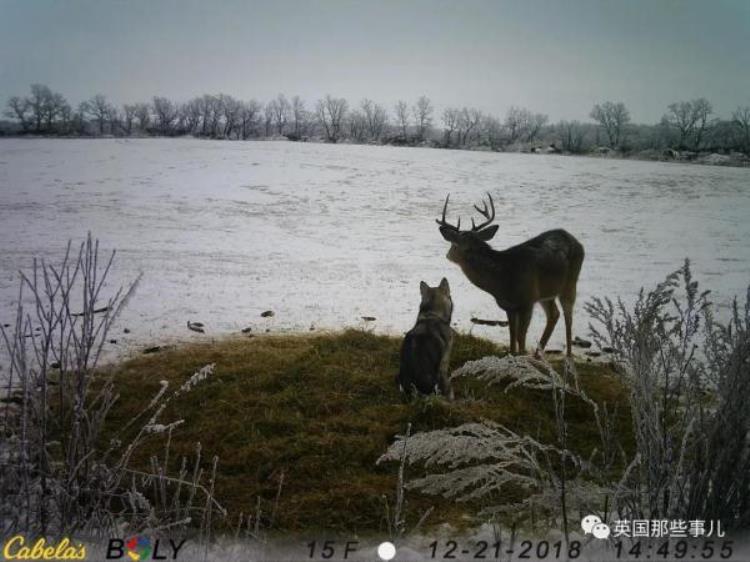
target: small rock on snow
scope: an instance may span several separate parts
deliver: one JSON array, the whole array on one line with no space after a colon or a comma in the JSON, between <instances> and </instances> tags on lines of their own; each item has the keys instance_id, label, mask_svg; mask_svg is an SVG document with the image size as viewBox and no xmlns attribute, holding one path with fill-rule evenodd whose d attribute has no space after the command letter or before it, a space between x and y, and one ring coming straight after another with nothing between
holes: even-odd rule
<instances>
[{"instance_id":1,"label":"small rock on snow","mask_svg":"<svg viewBox=\"0 0 750 562\"><path fill-rule=\"evenodd\" d=\"M593 345L590 341L577 337L575 337L572 342L575 346L583 348L589 348Z\"/></svg>"}]
</instances>

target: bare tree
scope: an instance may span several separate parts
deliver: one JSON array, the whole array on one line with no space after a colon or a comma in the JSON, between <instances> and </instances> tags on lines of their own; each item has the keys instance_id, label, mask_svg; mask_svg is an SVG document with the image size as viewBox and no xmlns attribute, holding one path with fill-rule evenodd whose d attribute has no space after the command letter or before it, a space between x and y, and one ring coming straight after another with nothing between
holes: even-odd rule
<instances>
[{"instance_id":1,"label":"bare tree","mask_svg":"<svg viewBox=\"0 0 750 562\"><path fill-rule=\"evenodd\" d=\"M209 125L211 121L212 96L208 95L204 95L194 100L196 106L195 111L199 114L198 121L196 126L195 133L201 136L209 136Z\"/></svg>"},{"instance_id":2,"label":"bare tree","mask_svg":"<svg viewBox=\"0 0 750 562\"><path fill-rule=\"evenodd\" d=\"M288 121L291 108L290 104L283 94L280 93L272 104L273 110L274 111L273 118L275 125L277 134L283 135L286 125Z\"/></svg>"},{"instance_id":3,"label":"bare tree","mask_svg":"<svg viewBox=\"0 0 750 562\"><path fill-rule=\"evenodd\" d=\"M742 131L732 119L728 120L716 119L711 121L707 128L702 150L708 150L712 151L721 150L729 151L732 150L738 150L744 152L744 143Z\"/></svg>"},{"instance_id":4,"label":"bare tree","mask_svg":"<svg viewBox=\"0 0 750 562\"><path fill-rule=\"evenodd\" d=\"M575 154L583 152L585 136L585 129L581 123L577 121L562 121L556 126L563 150Z\"/></svg>"},{"instance_id":5,"label":"bare tree","mask_svg":"<svg viewBox=\"0 0 750 562\"><path fill-rule=\"evenodd\" d=\"M548 115L537 113L530 116L528 123L525 139L526 142L533 142L537 138L548 121Z\"/></svg>"},{"instance_id":6,"label":"bare tree","mask_svg":"<svg viewBox=\"0 0 750 562\"><path fill-rule=\"evenodd\" d=\"M465 107L458 112L457 126L458 142L459 146L466 146L469 141L478 133L479 126L482 119L482 113L477 109Z\"/></svg>"},{"instance_id":7,"label":"bare tree","mask_svg":"<svg viewBox=\"0 0 750 562\"><path fill-rule=\"evenodd\" d=\"M156 126L160 134L164 135L168 135L172 134L174 125L178 115L178 109L172 101L165 97L159 97L157 96L153 98L153 104L154 114L156 122Z\"/></svg>"},{"instance_id":8,"label":"bare tree","mask_svg":"<svg viewBox=\"0 0 750 562\"><path fill-rule=\"evenodd\" d=\"M187 114L185 108L186 104L175 103L176 112L176 116L173 127L173 134L182 135L191 133L188 126Z\"/></svg>"},{"instance_id":9,"label":"bare tree","mask_svg":"<svg viewBox=\"0 0 750 562\"><path fill-rule=\"evenodd\" d=\"M520 140L526 133L526 131L531 115L528 110L514 106L511 106L508 110L505 118L504 125L508 135L508 141L512 144Z\"/></svg>"},{"instance_id":10,"label":"bare tree","mask_svg":"<svg viewBox=\"0 0 750 562\"><path fill-rule=\"evenodd\" d=\"M103 135L105 131L105 127L109 120L111 111L111 107L105 96L101 94L98 94L85 102L85 106L86 112L98 123L98 134Z\"/></svg>"},{"instance_id":11,"label":"bare tree","mask_svg":"<svg viewBox=\"0 0 750 562\"><path fill-rule=\"evenodd\" d=\"M279 102L276 98L266 104L266 113L267 121L270 120L266 127L267 130L266 135L270 137L271 129L275 129L278 133L279 127L283 130L285 122L283 119L283 112L279 106Z\"/></svg>"},{"instance_id":12,"label":"bare tree","mask_svg":"<svg viewBox=\"0 0 750 562\"><path fill-rule=\"evenodd\" d=\"M35 132L41 132L44 119L44 115L46 100L52 95L51 91L47 86L39 84L31 84L31 95L26 100L31 111Z\"/></svg>"},{"instance_id":13,"label":"bare tree","mask_svg":"<svg viewBox=\"0 0 750 562\"><path fill-rule=\"evenodd\" d=\"M208 94L206 94L199 98L198 102L201 116L200 119L201 124L200 129L200 136L208 136L213 134L211 127L214 120L213 118L214 108L214 97Z\"/></svg>"},{"instance_id":14,"label":"bare tree","mask_svg":"<svg viewBox=\"0 0 750 562\"><path fill-rule=\"evenodd\" d=\"M367 135L372 140L379 141L385 130L388 118L387 113L383 107L368 99L363 99L360 106L365 118Z\"/></svg>"},{"instance_id":15,"label":"bare tree","mask_svg":"<svg viewBox=\"0 0 750 562\"><path fill-rule=\"evenodd\" d=\"M151 114L149 105L145 103L135 103L135 117L139 130L143 133L147 132L150 125Z\"/></svg>"},{"instance_id":16,"label":"bare tree","mask_svg":"<svg viewBox=\"0 0 750 562\"><path fill-rule=\"evenodd\" d=\"M364 98L360 103L360 109L363 115L366 134L369 138L372 138L370 126L374 109L374 102L368 98Z\"/></svg>"},{"instance_id":17,"label":"bare tree","mask_svg":"<svg viewBox=\"0 0 750 562\"><path fill-rule=\"evenodd\" d=\"M695 148L699 149L708 126L709 118L713 111L712 106L708 100L704 98L699 98L693 101L693 107L697 120L696 119L695 138Z\"/></svg>"},{"instance_id":18,"label":"bare tree","mask_svg":"<svg viewBox=\"0 0 750 562\"><path fill-rule=\"evenodd\" d=\"M224 131L220 127L220 123L222 119L223 113L222 95L217 96L206 94L194 100L196 113L200 113L200 125L198 134L202 136L217 137Z\"/></svg>"},{"instance_id":19,"label":"bare tree","mask_svg":"<svg viewBox=\"0 0 750 562\"><path fill-rule=\"evenodd\" d=\"M407 131L409 119L408 105L405 101L399 100L396 104L394 108L395 109L396 121L401 130L401 135L405 141L407 138Z\"/></svg>"},{"instance_id":20,"label":"bare tree","mask_svg":"<svg viewBox=\"0 0 750 562\"><path fill-rule=\"evenodd\" d=\"M220 94L218 99L223 115L224 126L222 134L224 138L230 138L235 129L239 126L240 115L242 110L242 104L231 96L223 94Z\"/></svg>"},{"instance_id":21,"label":"bare tree","mask_svg":"<svg viewBox=\"0 0 750 562\"><path fill-rule=\"evenodd\" d=\"M347 101L343 98L335 98L328 94L325 99L319 100L316 106L316 111L318 119L325 132L326 138L329 142L336 142L340 139L342 125L346 116L348 105Z\"/></svg>"},{"instance_id":22,"label":"bare tree","mask_svg":"<svg viewBox=\"0 0 750 562\"><path fill-rule=\"evenodd\" d=\"M663 121L670 127L677 130L679 135L679 147L683 149L690 148L697 150L699 149L708 123L708 119L713 111L710 103L704 98L699 98L694 100L676 102L668 106L668 111L663 118Z\"/></svg>"},{"instance_id":23,"label":"bare tree","mask_svg":"<svg viewBox=\"0 0 750 562\"><path fill-rule=\"evenodd\" d=\"M677 129L679 136L678 147L684 149L688 148L688 139L692 134L695 123L693 116L692 103L687 101L671 103L668 107L668 113L663 116L663 122L667 128Z\"/></svg>"},{"instance_id":24,"label":"bare tree","mask_svg":"<svg viewBox=\"0 0 750 562\"><path fill-rule=\"evenodd\" d=\"M113 135L118 135L122 134L123 129L122 122L122 118L119 109L113 105L109 105L107 109L106 119L109 126L110 133Z\"/></svg>"},{"instance_id":25,"label":"bare tree","mask_svg":"<svg viewBox=\"0 0 750 562\"><path fill-rule=\"evenodd\" d=\"M69 134L71 130L71 125L72 125L74 113L70 105L66 102L61 106L59 114L58 133L63 134Z\"/></svg>"},{"instance_id":26,"label":"bare tree","mask_svg":"<svg viewBox=\"0 0 750 562\"><path fill-rule=\"evenodd\" d=\"M372 138L379 141L385 133L389 122L388 112L384 107L378 104L375 104L371 118L369 121L370 133Z\"/></svg>"},{"instance_id":27,"label":"bare tree","mask_svg":"<svg viewBox=\"0 0 750 562\"><path fill-rule=\"evenodd\" d=\"M299 139L306 133L308 117L303 101L300 96L297 95L292 98L291 109L293 124L293 133L295 139Z\"/></svg>"},{"instance_id":28,"label":"bare tree","mask_svg":"<svg viewBox=\"0 0 750 562\"><path fill-rule=\"evenodd\" d=\"M180 110L181 117L186 133L196 133L200 124L202 115L202 104L200 98L193 98L183 105Z\"/></svg>"},{"instance_id":29,"label":"bare tree","mask_svg":"<svg viewBox=\"0 0 750 562\"><path fill-rule=\"evenodd\" d=\"M750 154L750 106L740 106L732 113L732 123L739 131L743 148L746 154Z\"/></svg>"},{"instance_id":30,"label":"bare tree","mask_svg":"<svg viewBox=\"0 0 750 562\"><path fill-rule=\"evenodd\" d=\"M30 125L30 111L31 107L29 101L18 96L12 96L7 103L7 108L4 115L10 118L18 120L23 132L27 132Z\"/></svg>"},{"instance_id":31,"label":"bare tree","mask_svg":"<svg viewBox=\"0 0 750 562\"><path fill-rule=\"evenodd\" d=\"M204 101L204 126L207 134L213 138L216 138L220 133L220 122L222 118L222 107L221 96L211 95L207 95L203 97Z\"/></svg>"},{"instance_id":32,"label":"bare tree","mask_svg":"<svg viewBox=\"0 0 750 562\"><path fill-rule=\"evenodd\" d=\"M613 102L607 101L601 104L596 104L593 108L590 114L591 118L598 122L606 134L609 142L609 146L613 149L620 147L623 140L625 126L630 122L630 116L628 110L622 102Z\"/></svg>"},{"instance_id":33,"label":"bare tree","mask_svg":"<svg viewBox=\"0 0 750 562\"><path fill-rule=\"evenodd\" d=\"M88 133L87 121L86 117L88 112L87 102L84 101L79 104L75 113L74 113L72 118L71 129L79 135L84 135Z\"/></svg>"},{"instance_id":34,"label":"bare tree","mask_svg":"<svg viewBox=\"0 0 750 562\"><path fill-rule=\"evenodd\" d=\"M422 95L417 101L413 108L417 137L420 141L424 140L426 135L432 124L432 117L434 109L430 101L426 96Z\"/></svg>"},{"instance_id":35,"label":"bare tree","mask_svg":"<svg viewBox=\"0 0 750 562\"><path fill-rule=\"evenodd\" d=\"M348 123L349 127L349 135L351 139L357 142L362 142L366 140L368 136L367 120L365 114L359 110L355 110L349 113Z\"/></svg>"},{"instance_id":36,"label":"bare tree","mask_svg":"<svg viewBox=\"0 0 750 562\"><path fill-rule=\"evenodd\" d=\"M136 114L137 106L133 104L123 104L123 117L122 122L124 133L128 136L132 135L133 125L135 120Z\"/></svg>"},{"instance_id":37,"label":"bare tree","mask_svg":"<svg viewBox=\"0 0 750 562\"><path fill-rule=\"evenodd\" d=\"M508 136L508 140L511 144L519 141L532 142L538 137L541 131L548 121L548 116L540 113L535 114L525 108L511 106L506 114L504 125Z\"/></svg>"},{"instance_id":38,"label":"bare tree","mask_svg":"<svg viewBox=\"0 0 750 562\"><path fill-rule=\"evenodd\" d=\"M498 150L502 148L503 144L503 126L497 118L493 116L487 116L483 119L482 126L482 133L486 140L487 145L493 150Z\"/></svg>"},{"instance_id":39,"label":"bare tree","mask_svg":"<svg viewBox=\"0 0 750 562\"><path fill-rule=\"evenodd\" d=\"M267 137L271 136L272 127L275 113L275 108L276 100L271 100L273 101L267 103L264 108L264 114L265 136Z\"/></svg>"},{"instance_id":40,"label":"bare tree","mask_svg":"<svg viewBox=\"0 0 750 562\"><path fill-rule=\"evenodd\" d=\"M450 147L452 142L452 136L458 126L459 115L460 111L456 108L447 108L443 111L442 119L444 127L444 143L446 147Z\"/></svg>"},{"instance_id":41,"label":"bare tree","mask_svg":"<svg viewBox=\"0 0 750 562\"><path fill-rule=\"evenodd\" d=\"M68 104L62 94L56 93L50 91L43 103L43 110L45 121L45 131L52 132L56 121L68 105Z\"/></svg>"},{"instance_id":42,"label":"bare tree","mask_svg":"<svg viewBox=\"0 0 750 562\"><path fill-rule=\"evenodd\" d=\"M241 134L243 141L252 135L256 135L258 131L259 122L261 110L261 104L255 100L250 100L250 101L242 104L242 108L240 114L240 126Z\"/></svg>"}]
</instances>

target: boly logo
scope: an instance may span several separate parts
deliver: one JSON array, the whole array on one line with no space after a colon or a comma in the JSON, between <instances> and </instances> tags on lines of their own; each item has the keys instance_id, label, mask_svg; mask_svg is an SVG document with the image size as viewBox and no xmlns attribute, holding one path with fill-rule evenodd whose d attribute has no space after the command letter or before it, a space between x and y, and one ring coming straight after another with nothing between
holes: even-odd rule
<instances>
[{"instance_id":1,"label":"boly logo","mask_svg":"<svg viewBox=\"0 0 750 562\"><path fill-rule=\"evenodd\" d=\"M135 561L144 560L148 558L152 551L151 541L148 537L142 536L136 536L129 539L126 543L127 553L130 558Z\"/></svg>"},{"instance_id":2,"label":"boly logo","mask_svg":"<svg viewBox=\"0 0 750 562\"><path fill-rule=\"evenodd\" d=\"M602 522L598 516L594 515L588 515L581 520L581 527L585 534L593 534L594 537L598 539L607 539L610 535L610 529L608 525Z\"/></svg>"},{"instance_id":3,"label":"boly logo","mask_svg":"<svg viewBox=\"0 0 750 562\"><path fill-rule=\"evenodd\" d=\"M179 552L187 540L176 542L171 539L167 540L158 539L153 540L146 536L134 536L126 540L118 539L110 539L108 545L106 556L106 560L118 560L126 557L134 562L138 562L148 560L176 560Z\"/></svg>"},{"instance_id":4,"label":"boly logo","mask_svg":"<svg viewBox=\"0 0 750 562\"><path fill-rule=\"evenodd\" d=\"M67 538L63 538L58 544L48 544L44 538L39 539L31 545L26 543L25 537L21 535L17 535L6 541L2 552L5 560L82 560L86 558L86 547L80 543L75 545Z\"/></svg>"}]
</instances>

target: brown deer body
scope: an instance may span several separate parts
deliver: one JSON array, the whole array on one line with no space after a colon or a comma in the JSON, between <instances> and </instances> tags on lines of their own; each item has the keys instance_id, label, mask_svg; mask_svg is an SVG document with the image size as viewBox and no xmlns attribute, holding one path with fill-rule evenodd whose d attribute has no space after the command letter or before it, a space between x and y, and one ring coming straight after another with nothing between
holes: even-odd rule
<instances>
[{"instance_id":1,"label":"brown deer body","mask_svg":"<svg viewBox=\"0 0 750 562\"><path fill-rule=\"evenodd\" d=\"M489 195L490 208L485 202L483 209L474 207L487 219L477 227L472 220L472 230L460 231L460 217L456 226L447 223L445 218L449 197L445 201L442 219L437 220L441 234L451 245L447 255L449 260L459 265L471 283L492 295L499 307L506 311L509 324L511 353L526 353L525 342L534 304L539 302L546 313L547 323L539 344L538 354L543 352L560 315L555 299L560 301L565 322L567 356L571 356L572 320L578 278L584 258L584 248L576 238L563 229L550 230L520 244L501 251L492 249L487 242L497 233L498 225L491 225L495 217L494 203Z\"/></svg>"}]
</instances>

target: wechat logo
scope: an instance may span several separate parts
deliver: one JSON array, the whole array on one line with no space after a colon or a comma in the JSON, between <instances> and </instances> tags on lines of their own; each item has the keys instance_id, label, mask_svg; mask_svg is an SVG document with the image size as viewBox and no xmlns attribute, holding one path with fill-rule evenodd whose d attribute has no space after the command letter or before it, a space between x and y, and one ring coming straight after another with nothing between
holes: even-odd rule
<instances>
[{"instance_id":1,"label":"wechat logo","mask_svg":"<svg viewBox=\"0 0 750 562\"><path fill-rule=\"evenodd\" d=\"M598 516L594 515L588 515L581 520L581 527L585 534L593 534L594 537L598 539L607 539L610 535L610 529L608 525L602 522Z\"/></svg>"}]
</instances>

